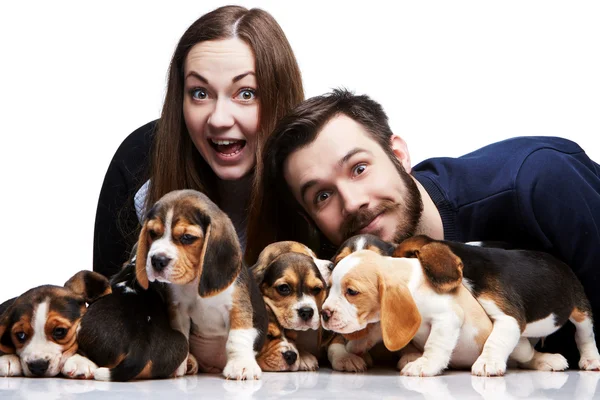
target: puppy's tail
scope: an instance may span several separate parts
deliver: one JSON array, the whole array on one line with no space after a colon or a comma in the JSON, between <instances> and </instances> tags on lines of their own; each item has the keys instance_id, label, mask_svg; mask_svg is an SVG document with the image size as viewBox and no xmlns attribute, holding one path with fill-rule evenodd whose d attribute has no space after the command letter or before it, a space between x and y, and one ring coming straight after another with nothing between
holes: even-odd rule
<instances>
[{"instance_id":1,"label":"puppy's tail","mask_svg":"<svg viewBox=\"0 0 600 400\"><path fill-rule=\"evenodd\" d=\"M148 375L152 370L143 371L147 368L151 369L152 365L148 357L148 353L144 346L138 346L132 346L133 348L118 365L112 368L98 368L94 373L94 379L102 381L116 381L123 382L132 380L138 377L144 372L144 376Z\"/></svg>"}]
</instances>

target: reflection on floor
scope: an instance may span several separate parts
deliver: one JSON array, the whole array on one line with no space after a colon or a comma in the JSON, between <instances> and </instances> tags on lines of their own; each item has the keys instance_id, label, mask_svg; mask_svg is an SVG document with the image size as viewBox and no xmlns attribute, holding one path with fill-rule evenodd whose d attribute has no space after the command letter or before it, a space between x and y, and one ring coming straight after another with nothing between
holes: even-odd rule
<instances>
[{"instance_id":1,"label":"reflection on floor","mask_svg":"<svg viewBox=\"0 0 600 400\"><path fill-rule=\"evenodd\" d=\"M315 399L326 398L367 400L372 399L490 399L553 398L581 400L595 398L600 372L569 371L565 372L550 372L509 370L506 376L490 378L475 377L466 372L452 371L438 377L428 378L401 377L393 370L374 369L364 374L341 373L322 368L319 372L263 373L263 379L256 381L227 381L219 375L200 375L177 379L120 383L73 380L58 378L0 378L0 398L9 398L35 400L69 399L74 398L80 399L121 398L133 399L140 397L165 400L170 398L187 397L198 399L213 399L218 398L238 400L284 397L288 399Z\"/></svg>"}]
</instances>

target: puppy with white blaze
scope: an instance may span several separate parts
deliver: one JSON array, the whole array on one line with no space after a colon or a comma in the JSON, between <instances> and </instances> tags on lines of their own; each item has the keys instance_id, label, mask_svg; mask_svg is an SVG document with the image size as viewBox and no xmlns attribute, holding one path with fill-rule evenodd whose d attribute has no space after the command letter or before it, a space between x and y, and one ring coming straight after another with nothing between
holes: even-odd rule
<instances>
[{"instance_id":1,"label":"puppy with white blaze","mask_svg":"<svg viewBox=\"0 0 600 400\"><path fill-rule=\"evenodd\" d=\"M191 353L180 369L178 374L189 373L199 370L205 372L222 372L227 379L260 379L261 369L256 360L256 355L262 348L267 330L268 318L265 305L260 291L242 260L242 251L233 225L228 216L204 194L191 190L181 190L167 193L149 211L139 236L136 260L136 278L142 288L147 288L150 281L166 282L171 312L171 326L184 334L189 341Z\"/></svg>"},{"instance_id":2,"label":"puppy with white blaze","mask_svg":"<svg viewBox=\"0 0 600 400\"><path fill-rule=\"evenodd\" d=\"M492 329L492 324L482 307L461 283L461 275L453 280L447 280L442 287L429 279L423 272L419 259L403 259L384 256L370 250L359 250L341 259L332 272L330 292L322 307L322 319L324 328L346 335L365 330L365 334L348 342L347 349L354 354L362 354L382 340L388 350L397 351L412 343L409 351L404 351L397 365L402 375L417 376L431 376L438 375L449 366L456 368L470 368L479 356ZM460 259L448 252L439 255L439 263L457 271L461 268Z\"/></svg>"}]
</instances>

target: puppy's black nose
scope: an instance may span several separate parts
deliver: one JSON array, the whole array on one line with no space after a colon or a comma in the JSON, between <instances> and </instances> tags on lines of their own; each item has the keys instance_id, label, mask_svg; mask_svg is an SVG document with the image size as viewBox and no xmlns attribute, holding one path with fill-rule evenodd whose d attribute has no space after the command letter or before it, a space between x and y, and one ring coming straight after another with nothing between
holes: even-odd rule
<instances>
[{"instance_id":1,"label":"puppy's black nose","mask_svg":"<svg viewBox=\"0 0 600 400\"><path fill-rule=\"evenodd\" d=\"M329 310L324 309L321 311L321 315L324 321L327 322L330 318L332 314L333 313Z\"/></svg>"},{"instance_id":2,"label":"puppy's black nose","mask_svg":"<svg viewBox=\"0 0 600 400\"><path fill-rule=\"evenodd\" d=\"M300 317L303 321L307 321L311 319L313 317L314 313L314 311L312 307L303 307L297 310Z\"/></svg>"},{"instance_id":3,"label":"puppy's black nose","mask_svg":"<svg viewBox=\"0 0 600 400\"><path fill-rule=\"evenodd\" d=\"M34 360L36 361L28 362L27 365L29 370L33 375L38 376L43 376L44 374L47 370L49 366L49 361L47 360Z\"/></svg>"},{"instance_id":4,"label":"puppy's black nose","mask_svg":"<svg viewBox=\"0 0 600 400\"><path fill-rule=\"evenodd\" d=\"M164 255L153 255L151 259L151 263L153 267L157 272L161 272L168 265L171 260L172 259Z\"/></svg>"},{"instance_id":5,"label":"puppy's black nose","mask_svg":"<svg viewBox=\"0 0 600 400\"><path fill-rule=\"evenodd\" d=\"M287 351L283 353L283 356L287 364L290 365L294 364L297 359L297 354L293 351Z\"/></svg>"}]
</instances>

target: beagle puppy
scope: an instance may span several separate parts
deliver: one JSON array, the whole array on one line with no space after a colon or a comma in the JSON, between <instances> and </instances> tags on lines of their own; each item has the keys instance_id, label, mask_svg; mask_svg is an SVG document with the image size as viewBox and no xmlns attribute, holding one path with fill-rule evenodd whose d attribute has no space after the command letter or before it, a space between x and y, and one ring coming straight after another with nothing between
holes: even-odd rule
<instances>
[{"instance_id":1,"label":"beagle puppy","mask_svg":"<svg viewBox=\"0 0 600 400\"><path fill-rule=\"evenodd\" d=\"M332 258L333 266L331 269L336 265L344 258L353 253L360 250L371 250L383 256L392 256L396 247L394 244L386 242L372 234L360 234L351 237L344 242L342 244Z\"/></svg>"},{"instance_id":2,"label":"beagle puppy","mask_svg":"<svg viewBox=\"0 0 600 400\"><path fill-rule=\"evenodd\" d=\"M298 371L300 364L299 352L292 337L296 336L288 334L280 324L275 315L268 305L266 306L269 320L267 333L265 342L262 349L257 356L257 362L263 371L277 372L290 371Z\"/></svg>"},{"instance_id":3,"label":"beagle puppy","mask_svg":"<svg viewBox=\"0 0 600 400\"><path fill-rule=\"evenodd\" d=\"M147 288L150 282L165 282L171 306L171 324L173 328L183 333L190 342L191 357L190 366L196 363L201 370L207 372L221 371L227 379L260 379L261 371L255 357L262 348L267 330L268 318L262 295L242 260L242 252L233 224L227 215L204 194L193 190L177 190L166 194L149 210L140 233L136 256L136 278L142 288Z\"/></svg>"},{"instance_id":4,"label":"beagle puppy","mask_svg":"<svg viewBox=\"0 0 600 400\"><path fill-rule=\"evenodd\" d=\"M256 263L250 270L262 293L265 302L272 311L283 328L292 331L296 331L298 345L300 353L300 370L314 370L318 368L318 362L320 335L320 310L326 295L326 279L330 272L331 261L318 259L312 250L300 243L291 241L284 241L270 244L261 252Z\"/></svg>"},{"instance_id":5,"label":"beagle puppy","mask_svg":"<svg viewBox=\"0 0 600 400\"><path fill-rule=\"evenodd\" d=\"M464 284L480 303L493 322L493 330L485 345L483 352L471 369L474 375L488 376L505 374L508 357L517 361L518 365L524 368L559 371L568 368L567 360L560 354L542 353L535 351L527 337L542 338L556 331L569 320L576 326L575 340L580 353L579 368L585 370L600 370L600 356L595 341L591 308L582 285L569 266L547 253L528 250L519 250L472 246L456 242L434 240L426 236L421 235L407 239L398 245L394 253L394 257L414 257L421 260L425 273L438 289L442 289L452 282L445 266L429 264L423 259L439 252L451 252L462 259L463 265L462 272Z\"/></svg>"},{"instance_id":6,"label":"beagle puppy","mask_svg":"<svg viewBox=\"0 0 600 400\"><path fill-rule=\"evenodd\" d=\"M455 368L470 368L479 356L492 328L491 322L482 307L462 284L459 279L440 288L428 278L419 259L385 257L371 250L358 250L340 260L331 275L331 287L322 309L323 328L346 335L359 332L358 338L349 341L346 347L353 353L362 354L382 340L388 351L398 351L411 342L421 353L413 351L402 357L398 363L401 374L412 376L433 376L439 374L450 365ZM447 250L432 255L425 260L435 265L445 265L459 276L462 265L460 259Z\"/></svg>"},{"instance_id":7,"label":"beagle puppy","mask_svg":"<svg viewBox=\"0 0 600 400\"><path fill-rule=\"evenodd\" d=\"M7 301L0 306L0 376L52 377L62 373L68 377L77 368L83 357L77 354L78 346L78 332L82 318L86 312L86 302L90 303L100 297L110 293L111 289L108 280L103 276L95 272L85 270L79 272L67 281L64 286L45 285L34 288L17 297Z\"/></svg>"},{"instance_id":8,"label":"beagle puppy","mask_svg":"<svg viewBox=\"0 0 600 400\"><path fill-rule=\"evenodd\" d=\"M82 320L78 336L79 352L90 360L88 367L79 373L85 376L91 373L96 380L111 381L127 381L135 379L146 379L165 378L184 375L188 366L184 362L188 354L188 341L182 333L171 328L167 302L162 284L151 284L147 291L141 288L135 279L135 258L124 265L123 269L110 279L112 293L102 297L90 305Z\"/></svg>"}]
</instances>

